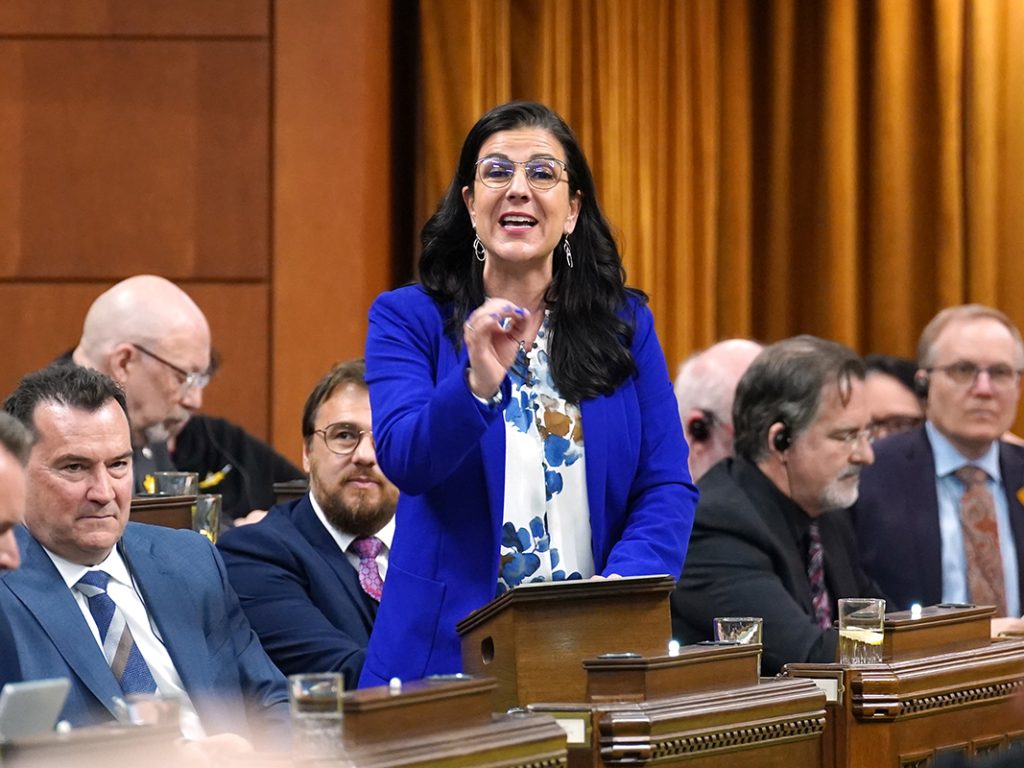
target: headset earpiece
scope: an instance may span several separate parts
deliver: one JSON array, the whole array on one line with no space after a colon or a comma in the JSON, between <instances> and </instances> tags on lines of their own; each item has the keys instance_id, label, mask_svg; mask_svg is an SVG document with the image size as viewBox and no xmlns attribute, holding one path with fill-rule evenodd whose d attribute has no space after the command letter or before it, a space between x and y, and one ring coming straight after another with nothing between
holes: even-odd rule
<instances>
[{"instance_id":1,"label":"headset earpiece","mask_svg":"<svg viewBox=\"0 0 1024 768\"><path fill-rule=\"evenodd\" d=\"M927 399L929 387L929 377L927 373L923 371L919 371L914 378L914 390L916 395L923 400Z\"/></svg>"},{"instance_id":2,"label":"headset earpiece","mask_svg":"<svg viewBox=\"0 0 1024 768\"><path fill-rule=\"evenodd\" d=\"M708 440L710 436L709 426L706 420L702 418L696 418L689 423L689 433L693 442L704 442Z\"/></svg>"},{"instance_id":3,"label":"headset earpiece","mask_svg":"<svg viewBox=\"0 0 1024 768\"><path fill-rule=\"evenodd\" d=\"M688 422L688 431L692 441L697 442L704 442L710 439L711 431L716 419L713 413L704 409L700 409L699 414Z\"/></svg>"},{"instance_id":4,"label":"headset earpiece","mask_svg":"<svg viewBox=\"0 0 1024 768\"><path fill-rule=\"evenodd\" d=\"M781 422L782 428L773 436L773 445L775 449L781 452L787 451L791 445L791 436L789 428L784 422Z\"/></svg>"}]
</instances>

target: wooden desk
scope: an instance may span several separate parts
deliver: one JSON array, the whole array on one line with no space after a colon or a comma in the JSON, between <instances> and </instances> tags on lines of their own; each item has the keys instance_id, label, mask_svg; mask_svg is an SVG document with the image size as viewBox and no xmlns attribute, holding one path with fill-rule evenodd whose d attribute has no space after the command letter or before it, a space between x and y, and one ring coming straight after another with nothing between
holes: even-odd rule
<instances>
[{"instance_id":1,"label":"wooden desk","mask_svg":"<svg viewBox=\"0 0 1024 768\"><path fill-rule=\"evenodd\" d=\"M824 767L829 768L929 768L946 753L982 754L996 750L1024 748L1024 640L1013 639L990 641L988 634L992 607L949 608L929 607L917 618L906 612L886 614L882 664L862 666L791 664L784 669L788 677L817 679L828 692Z\"/></svg>"},{"instance_id":2,"label":"wooden desk","mask_svg":"<svg viewBox=\"0 0 1024 768\"><path fill-rule=\"evenodd\" d=\"M192 510L196 500L194 496L154 496L134 496L131 501L130 516L130 521L181 529L192 529Z\"/></svg>"}]
</instances>

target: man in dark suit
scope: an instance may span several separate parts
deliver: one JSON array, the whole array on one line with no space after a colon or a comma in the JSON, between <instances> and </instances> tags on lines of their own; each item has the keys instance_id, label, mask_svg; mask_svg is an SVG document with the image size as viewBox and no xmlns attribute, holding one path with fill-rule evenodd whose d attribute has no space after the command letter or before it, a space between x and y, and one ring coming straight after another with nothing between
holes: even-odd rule
<instances>
[{"instance_id":1,"label":"man in dark suit","mask_svg":"<svg viewBox=\"0 0 1024 768\"><path fill-rule=\"evenodd\" d=\"M852 532L846 520L832 512L849 506L857 498L860 470L873 461L862 361L843 345L809 336L799 336L770 345L756 358L738 383L733 413L735 458L723 460L698 482L701 493L684 568L671 599L674 637L687 644L711 638L714 616L758 616L763 618L763 672L775 675L788 662L834 662L839 635L832 627L839 597L878 597L878 590L858 566Z\"/></svg>"},{"instance_id":2,"label":"man in dark suit","mask_svg":"<svg viewBox=\"0 0 1024 768\"><path fill-rule=\"evenodd\" d=\"M24 426L16 419L0 411L0 573L18 568L20 561L20 554L14 531L23 520L25 505L25 479L24 464L27 458L30 438ZM17 653L0 653L0 689L8 682L19 681L22 677ZM0 647L13 648L13 641L5 614L0 609Z\"/></svg>"},{"instance_id":3,"label":"man in dark suit","mask_svg":"<svg viewBox=\"0 0 1024 768\"><path fill-rule=\"evenodd\" d=\"M378 468L371 429L371 414L363 360L336 365L315 387L306 402L302 422L304 468L310 473L310 493L298 500L275 506L261 522L228 531L219 542L228 573L252 625L272 659L286 673L337 671L344 674L346 687L354 688L359 678L376 613L394 529L393 517L399 493Z\"/></svg>"},{"instance_id":4,"label":"man in dark suit","mask_svg":"<svg viewBox=\"0 0 1024 768\"><path fill-rule=\"evenodd\" d=\"M927 325L919 341L916 386L926 399L926 425L878 443L876 464L863 474L861 496L851 512L858 536L863 565L889 595L895 609L946 602L996 604L998 617L1014 617L994 622L994 632L1020 628L1024 574L1024 448L999 440L1015 419L1020 392L1020 374L1024 364L1024 345L1018 330L1003 312L980 305L966 305L944 309ZM963 473L981 469L978 483Z\"/></svg>"},{"instance_id":5,"label":"man in dark suit","mask_svg":"<svg viewBox=\"0 0 1024 768\"><path fill-rule=\"evenodd\" d=\"M0 608L9 620L15 646L0 644L0 658L18 652L24 679L68 677L72 686L61 717L74 725L98 724L119 717L127 693L157 693L181 698L183 733L193 737L228 732L246 737L260 735L281 746L289 731L286 681L264 652L246 620L215 549L196 533L128 523L132 483L132 453L125 397L114 382L96 371L64 364L25 376L3 406L32 430L35 439L28 459L25 527L17 530L22 556L21 568L0 577Z\"/></svg>"}]
</instances>

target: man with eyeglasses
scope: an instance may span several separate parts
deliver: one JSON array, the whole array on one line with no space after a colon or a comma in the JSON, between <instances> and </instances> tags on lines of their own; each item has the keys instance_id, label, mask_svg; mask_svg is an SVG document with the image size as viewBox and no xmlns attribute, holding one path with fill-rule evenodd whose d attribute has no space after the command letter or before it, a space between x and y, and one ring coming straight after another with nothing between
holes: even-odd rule
<instances>
[{"instance_id":1,"label":"man with eyeglasses","mask_svg":"<svg viewBox=\"0 0 1024 768\"><path fill-rule=\"evenodd\" d=\"M206 317L191 297L175 284L157 275L137 275L119 282L98 297L87 312L79 345L62 360L98 370L119 382L127 396L132 433L135 492L147 491L146 478L155 471L179 469L198 472L203 491L223 494L226 519L245 515L255 508L264 509L274 502L273 482L303 478L299 469L240 427L225 420L199 414L203 393L211 377L211 335ZM169 440L175 442L173 454L168 447Z\"/></svg>"},{"instance_id":2,"label":"man with eyeglasses","mask_svg":"<svg viewBox=\"0 0 1024 768\"><path fill-rule=\"evenodd\" d=\"M715 616L753 616L763 618L763 672L773 676L788 662L833 662L837 656L838 632L833 628L838 598L877 597L882 595L858 565L853 532L845 516L835 513L856 501L861 470L873 461L869 410L864 389L865 368L860 358L843 345L811 336L799 336L765 347L737 384L733 413L735 457L718 462L699 481L700 496L685 564L671 600L673 636L686 644L711 639Z\"/></svg>"},{"instance_id":3,"label":"man with eyeglasses","mask_svg":"<svg viewBox=\"0 0 1024 768\"><path fill-rule=\"evenodd\" d=\"M382 592L394 528L394 513L399 490L382 474L376 460L364 363L361 359L338 364L314 387L306 402L302 419L303 463L310 480L310 492L302 498L273 507L262 521L229 531L218 542L231 581L251 623L271 658L285 674L334 671L344 674L346 688L354 688L358 681Z\"/></svg>"},{"instance_id":4,"label":"man with eyeglasses","mask_svg":"<svg viewBox=\"0 0 1024 768\"><path fill-rule=\"evenodd\" d=\"M1020 374L1024 364L1024 346L1019 331L1003 312L975 303L941 310L924 329L918 344L917 392L925 401L926 424L880 443L875 466L863 473L861 497L852 510L864 566L890 596L893 610L944 602L995 605L997 617L1020 617L1024 580L1024 448L1000 440L1015 420L1020 392ZM993 622L993 633L1020 627L1016 619Z\"/></svg>"}]
</instances>

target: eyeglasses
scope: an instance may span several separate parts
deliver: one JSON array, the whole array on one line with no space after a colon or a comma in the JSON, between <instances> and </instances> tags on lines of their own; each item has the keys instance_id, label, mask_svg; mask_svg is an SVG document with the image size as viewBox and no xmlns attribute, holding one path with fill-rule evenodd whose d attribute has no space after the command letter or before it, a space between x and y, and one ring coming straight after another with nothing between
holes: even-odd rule
<instances>
[{"instance_id":1,"label":"eyeglasses","mask_svg":"<svg viewBox=\"0 0 1024 768\"><path fill-rule=\"evenodd\" d=\"M833 432L826 436L831 440L842 443L847 449L852 450L862 439L869 445L873 443L877 435L874 424L869 426L860 430L852 429Z\"/></svg>"},{"instance_id":2,"label":"eyeglasses","mask_svg":"<svg viewBox=\"0 0 1024 768\"><path fill-rule=\"evenodd\" d=\"M195 388L202 390L210 383L211 375L209 371L197 372L189 372L174 364L139 344L133 343L131 345L141 352L169 368L176 374L180 381L181 389L183 393Z\"/></svg>"},{"instance_id":3,"label":"eyeglasses","mask_svg":"<svg viewBox=\"0 0 1024 768\"><path fill-rule=\"evenodd\" d=\"M353 424L342 422L336 422L328 425L321 429L314 430L314 434L320 434L328 450L339 455L348 455L355 451L364 435L368 437L373 445L372 430L358 430Z\"/></svg>"},{"instance_id":4,"label":"eyeglasses","mask_svg":"<svg viewBox=\"0 0 1024 768\"><path fill-rule=\"evenodd\" d=\"M897 433L908 431L921 425L925 421L924 417L908 415L894 415L878 419L873 422L872 426L877 437L882 437Z\"/></svg>"},{"instance_id":5,"label":"eyeglasses","mask_svg":"<svg viewBox=\"0 0 1024 768\"><path fill-rule=\"evenodd\" d=\"M1022 371L1005 364L998 364L990 366L981 366L969 361L959 361L948 365L936 366L926 369L929 374L936 370L944 373L955 383L961 386L972 386L976 384L978 377L982 372L986 373L993 388L1009 388L1018 382Z\"/></svg>"},{"instance_id":6,"label":"eyeglasses","mask_svg":"<svg viewBox=\"0 0 1024 768\"><path fill-rule=\"evenodd\" d=\"M555 158L546 157L536 158L525 161L515 161L500 157L485 157L477 161L476 165L478 178L486 186L492 188L502 188L508 186L514 177L516 166L522 166L527 181L532 188L539 190L553 189L562 177L563 170L567 170L566 163Z\"/></svg>"}]
</instances>

